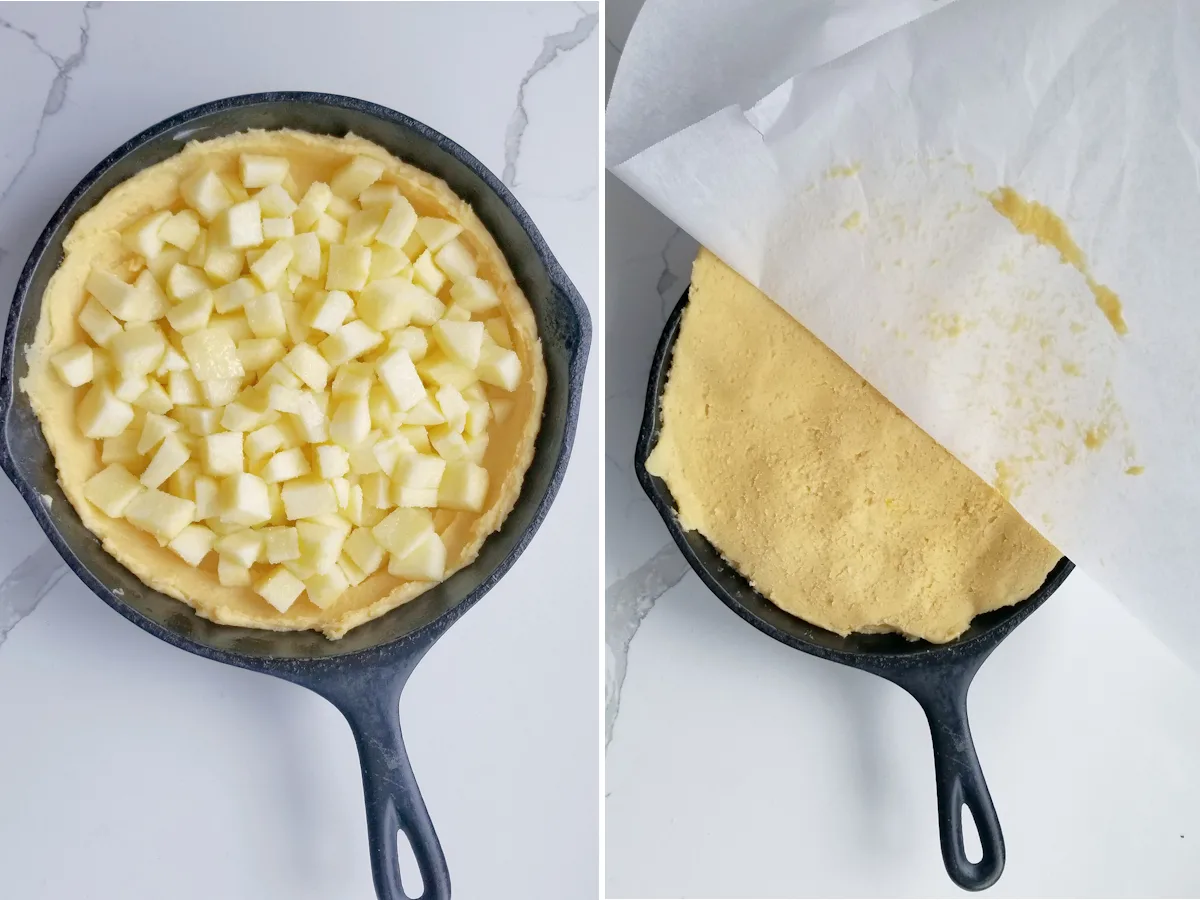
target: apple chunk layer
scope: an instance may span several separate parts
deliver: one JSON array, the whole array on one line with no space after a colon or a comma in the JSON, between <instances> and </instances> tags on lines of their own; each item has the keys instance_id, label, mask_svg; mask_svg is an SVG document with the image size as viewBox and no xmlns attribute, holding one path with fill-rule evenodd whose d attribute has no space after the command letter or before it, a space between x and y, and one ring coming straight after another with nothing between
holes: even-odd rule
<instances>
[{"instance_id":1,"label":"apple chunk layer","mask_svg":"<svg viewBox=\"0 0 1200 900\"><path fill-rule=\"evenodd\" d=\"M70 396L72 440L93 445L95 459L78 490L83 501L108 520L121 520L222 587L259 596L271 612L255 614L263 627L318 627L335 637L396 603L329 620L370 579L413 585L399 603L471 560L460 550L470 522L492 512L484 538L510 509L532 450L537 418L518 435L529 445L490 466L489 445L507 418L523 387L533 381L530 418L540 410L545 375L531 313L489 235L443 184L421 173L398 178L402 165L359 139L328 139L293 132L260 134L244 152L202 157L187 171L175 171L177 194L121 226L121 253L97 253L80 278L69 343L55 346L42 377ZM279 133L305 144L305 153L268 152ZM317 167L305 139L330 145ZM445 192L444 204L430 204L431 185ZM519 463L515 484L505 463Z\"/></svg>"}]
</instances>

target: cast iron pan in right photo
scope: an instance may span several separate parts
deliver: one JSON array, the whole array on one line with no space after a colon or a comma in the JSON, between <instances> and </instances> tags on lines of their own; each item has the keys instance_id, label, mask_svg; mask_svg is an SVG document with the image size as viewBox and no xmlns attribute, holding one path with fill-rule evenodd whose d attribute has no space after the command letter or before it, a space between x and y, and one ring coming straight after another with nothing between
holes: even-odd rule
<instances>
[{"instance_id":1,"label":"cast iron pan in right photo","mask_svg":"<svg viewBox=\"0 0 1200 900\"><path fill-rule=\"evenodd\" d=\"M681 528L674 501L665 482L647 472L646 461L657 442L661 426L660 402L667 383L673 349L688 298L685 292L666 323L651 366L645 411L634 459L638 478L689 564L717 597L747 622L784 644L815 656L872 673L898 685L915 698L926 714L932 735L942 856L949 876L961 888L976 891L991 887L1004 869L1005 853L1002 831L972 742L967 715L967 693L976 671L997 645L1051 596L1075 567L1064 556L1033 595L1019 604L977 616L962 637L943 645L908 640L898 634L854 634L842 637L789 614L758 594L701 534ZM963 836L963 807L969 808L982 844L982 857L977 863L967 859Z\"/></svg>"}]
</instances>

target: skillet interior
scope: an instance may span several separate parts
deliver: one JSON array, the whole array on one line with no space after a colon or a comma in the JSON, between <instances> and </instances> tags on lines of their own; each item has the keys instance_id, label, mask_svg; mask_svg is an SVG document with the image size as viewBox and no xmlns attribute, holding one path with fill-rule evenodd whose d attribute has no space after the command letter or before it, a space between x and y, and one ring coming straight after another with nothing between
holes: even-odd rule
<instances>
[{"instance_id":1,"label":"skillet interior","mask_svg":"<svg viewBox=\"0 0 1200 900\"><path fill-rule=\"evenodd\" d=\"M193 652L242 665L265 659L293 660L343 658L394 643L433 624L445 626L477 601L514 562L544 517L563 474L577 415L590 327L585 307L523 209L493 175L458 145L420 123L373 103L333 95L285 92L229 98L180 113L132 139L93 169L63 202L38 241L19 280L9 315L0 380L0 461L52 542L74 572L109 605L153 634ZM62 242L79 216L99 202L109 190L138 171L176 154L187 141L208 139L252 128L272 129L285 127L341 136L350 131L381 145L398 157L443 178L453 190L470 203L502 249L535 314L548 376L543 418L533 458L516 504L499 531L486 540L476 561L430 591L333 642L314 632L275 632L215 625L182 603L150 589L107 554L93 534L85 528L58 486L53 459L31 408L16 384L27 373L23 348L33 340L45 287L62 259Z\"/></svg>"}]
</instances>

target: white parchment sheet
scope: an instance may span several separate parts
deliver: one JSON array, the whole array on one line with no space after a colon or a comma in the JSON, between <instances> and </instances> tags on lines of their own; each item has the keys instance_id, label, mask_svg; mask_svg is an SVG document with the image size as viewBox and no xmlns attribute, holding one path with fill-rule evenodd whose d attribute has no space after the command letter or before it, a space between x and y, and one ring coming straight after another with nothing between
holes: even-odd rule
<instances>
[{"instance_id":1,"label":"white parchment sheet","mask_svg":"<svg viewBox=\"0 0 1200 900\"><path fill-rule=\"evenodd\" d=\"M1200 3L1177 0L951 0L920 2L725 0L648 0L623 54L607 113L608 164L614 173L794 315L918 424L984 479L1003 490L1024 516L1094 578L1110 589L1191 665L1200 669L1200 198ZM1069 266L1056 248L1020 231L991 202L1002 185L1060 215L1085 259ZM1127 333L1121 335L1096 300L1106 287L1119 297Z\"/></svg>"}]
</instances>

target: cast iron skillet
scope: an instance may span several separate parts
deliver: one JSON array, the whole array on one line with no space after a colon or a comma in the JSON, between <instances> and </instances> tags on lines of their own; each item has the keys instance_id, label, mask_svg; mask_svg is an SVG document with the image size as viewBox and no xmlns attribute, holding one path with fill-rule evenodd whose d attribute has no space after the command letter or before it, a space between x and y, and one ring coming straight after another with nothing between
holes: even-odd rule
<instances>
[{"instance_id":1,"label":"cast iron skillet","mask_svg":"<svg viewBox=\"0 0 1200 900\"><path fill-rule=\"evenodd\" d=\"M544 518L563 477L576 426L590 335L590 320L584 304L524 210L502 183L475 158L443 135L396 111L356 99L319 93L285 92L247 95L212 102L175 115L130 140L93 169L63 202L38 240L19 279L9 316L0 371L0 465L16 485L42 529L73 571L105 602L149 633L197 655L283 678L312 690L331 701L348 719L360 754L374 883L380 900L445 900L451 895L447 865L404 749L398 717L398 698L412 670L434 642L496 583L522 553ZM76 220L112 188L139 171L177 153L188 140L203 140L252 128L275 129L282 126L341 136L350 131L380 144L400 158L438 176L471 205L499 244L535 312L548 374L545 408L533 461L513 511L471 565L418 598L334 642L312 632L280 633L212 624L184 604L149 589L111 557L83 525L57 483L54 463L37 421L17 383L27 372L23 348L32 342L45 286L61 260L61 243ZM420 895L407 894L400 881L397 839L401 829L410 841L424 886Z\"/></svg>"},{"instance_id":2,"label":"cast iron skillet","mask_svg":"<svg viewBox=\"0 0 1200 900\"><path fill-rule=\"evenodd\" d=\"M671 535L694 570L719 599L748 623L792 648L881 676L909 692L924 709L932 732L942 854L949 876L962 888L981 891L995 883L1003 872L1005 853L1001 829L975 751L969 729L966 706L967 691L978 668L998 644L1058 588L1075 566L1063 557L1037 592L1022 603L979 616L961 637L945 645L909 641L895 634L839 636L788 614L757 593L701 534L681 528L674 502L665 482L647 472L645 462L658 440L661 425L660 400L666 385L672 352L688 297L685 293L667 321L651 366L645 411L634 462L640 483L661 515ZM978 863L969 862L963 845L962 806L968 806L980 836L983 854Z\"/></svg>"}]
</instances>

